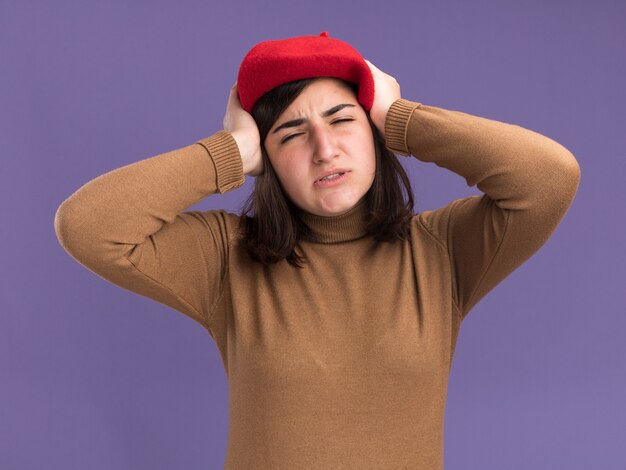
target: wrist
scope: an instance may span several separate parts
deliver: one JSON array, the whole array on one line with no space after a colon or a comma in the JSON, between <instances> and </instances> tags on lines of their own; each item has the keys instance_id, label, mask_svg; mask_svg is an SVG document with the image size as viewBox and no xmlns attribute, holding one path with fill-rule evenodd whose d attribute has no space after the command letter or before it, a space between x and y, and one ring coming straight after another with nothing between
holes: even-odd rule
<instances>
[{"instance_id":1,"label":"wrist","mask_svg":"<svg viewBox=\"0 0 626 470\"><path fill-rule=\"evenodd\" d=\"M243 167L243 172L246 176L251 169L250 159L249 157L251 152L249 150L251 146L247 137L239 131L235 130L235 131L230 132L237 145L237 146L242 163Z\"/></svg>"},{"instance_id":2,"label":"wrist","mask_svg":"<svg viewBox=\"0 0 626 470\"><path fill-rule=\"evenodd\" d=\"M385 139L387 148L395 153L406 156L411 153L407 146L407 139L406 132L408 127L408 123L414 110L422 104L401 98L399 98L392 103L387 112L384 125L385 129Z\"/></svg>"},{"instance_id":3,"label":"wrist","mask_svg":"<svg viewBox=\"0 0 626 470\"><path fill-rule=\"evenodd\" d=\"M262 153L259 143L258 136L249 132L239 130L231 132L231 133L238 147L243 169L244 176L257 176L263 172Z\"/></svg>"},{"instance_id":4,"label":"wrist","mask_svg":"<svg viewBox=\"0 0 626 470\"><path fill-rule=\"evenodd\" d=\"M372 121L382 137L386 139L385 129L385 125L388 112L388 110L382 113L370 114Z\"/></svg>"}]
</instances>

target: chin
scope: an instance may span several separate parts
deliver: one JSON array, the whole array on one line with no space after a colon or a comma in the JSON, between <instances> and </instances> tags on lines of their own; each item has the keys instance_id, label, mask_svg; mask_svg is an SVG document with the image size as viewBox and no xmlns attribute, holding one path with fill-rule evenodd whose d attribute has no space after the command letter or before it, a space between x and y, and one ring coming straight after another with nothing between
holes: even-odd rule
<instances>
[{"instance_id":1,"label":"chin","mask_svg":"<svg viewBox=\"0 0 626 470\"><path fill-rule=\"evenodd\" d=\"M345 203L334 205L333 207L325 208L320 209L317 211L318 215L327 216L336 216L341 215L353 208L357 204L358 200L349 203Z\"/></svg>"}]
</instances>

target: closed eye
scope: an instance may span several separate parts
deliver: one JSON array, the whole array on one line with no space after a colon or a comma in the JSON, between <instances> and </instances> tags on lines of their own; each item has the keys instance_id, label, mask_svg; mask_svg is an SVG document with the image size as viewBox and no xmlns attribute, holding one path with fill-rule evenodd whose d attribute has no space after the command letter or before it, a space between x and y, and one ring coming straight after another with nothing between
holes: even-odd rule
<instances>
[{"instance_id":1,"label":"closed eye","mask_svg":"<svg viewBox=\"0 0 626 470\"><path fill-rule=\"evenodd\" d=\"M354 121L354 119L350 118L341 118L343 119L338 119L332 122L331 124L339 123L343 122ZM292 138L302 134L303 133L295 133L281 140L281 144L284 143Z\"/></svg>"}]
</instances>

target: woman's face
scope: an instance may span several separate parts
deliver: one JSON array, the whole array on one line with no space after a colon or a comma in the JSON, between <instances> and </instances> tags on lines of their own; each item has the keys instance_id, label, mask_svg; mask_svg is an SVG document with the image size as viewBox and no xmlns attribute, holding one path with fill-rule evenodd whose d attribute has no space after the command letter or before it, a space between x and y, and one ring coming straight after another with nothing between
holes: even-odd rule
<instances>
[{"instance_id":1,"label":"woman's face","mask_svg":"<svg viewBox=\"0 0 626 470\"><path fill-rule=\"evenodd\" d=\"M332 78L321 78L310 83L278 118L270 130L264 142L269 159L285 191L296 206L308 212L323 216L333 216L343 214L353 207L368 191L374 179L376 165L374 139L365 111L358 102L354 92L340 81ZM318 181L329 172L339 172L344 174L335 180Z\"/></svg>"}]
</instances>

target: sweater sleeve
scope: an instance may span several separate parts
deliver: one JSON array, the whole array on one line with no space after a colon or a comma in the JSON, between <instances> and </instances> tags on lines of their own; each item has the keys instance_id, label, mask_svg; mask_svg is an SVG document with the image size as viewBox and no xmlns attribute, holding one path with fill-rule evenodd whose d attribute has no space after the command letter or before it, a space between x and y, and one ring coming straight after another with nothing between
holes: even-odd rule
<instances>
[{"instance_id":1,"label":"sweater sleeve","mask_svg":"<svg viewBox=\"0 0 626 470\"><path fill-rule=\"evenodd\" d=\"M210 315L221 291L230 243L238 217L223 210L203 211L183 211L209 195L226 192L241 186L245 180L241 158L236 142L229 132L220 131L215 134L186 147L160 154L113 170L86 183L66 199L57 210L54 221L55 232L62 247L78 262L101 277L121 287L169 306L187 315L207 328L211 335Z\"/></svg>"},{"instance_id":2,"label":"sweater sleeve","mask_svg":"<svg viewBox=\"0 0 626 470\"><path fill-rule=\"evenodd\" d=\"M422 212L416 220L445 246L450 264L454 301L462 320L483 297L542 247L555 230L572 203L580 181L580 168L575 158L565 147L545 136L523 127L451 110L430 106L400 98L394 102L388 112L385 124L386 143L389 149L404 156L411 155L424 162L430 162L461 175L470 187L476 185L484 194L458 199L436 210Z\"/></svg>"}]
</instances>

